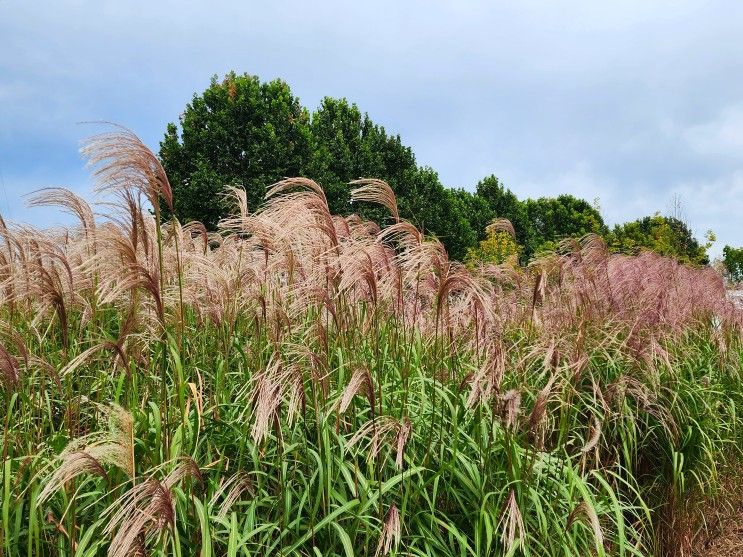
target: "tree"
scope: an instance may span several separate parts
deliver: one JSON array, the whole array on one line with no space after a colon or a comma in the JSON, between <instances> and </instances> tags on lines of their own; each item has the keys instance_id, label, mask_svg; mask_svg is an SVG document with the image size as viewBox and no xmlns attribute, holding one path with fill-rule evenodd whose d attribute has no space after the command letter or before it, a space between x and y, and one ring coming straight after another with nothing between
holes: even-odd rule
<instances>
[{"instance_id":1,"label":"tree","mask_svg":"<svg viewBox=\"0 0 743 557\"><path fill-rule=\"evenodd\" d=\"M486 263L501 264L510 261L517 265L522 249L516 242L509 232L495 228L491 226L487 228L487 236L485 240L480 241L478 246L473 248L468 248L464 263L469 267L475 266L479 263Z\"/></svg>"},{"instance_id":2,"label":"tree","mask_svg":"<svg viewBox=\"0 0 743 557\"><path fill-rule=\"evenodd\" d=\"M565 238L579 238L589 233L605 235L608 230L598 209L593 205L584 200L566 194L553 198L543 197L535 200L531 199L526 199L526 210L534 231L529 248L530 253L554 249L558 241Z\"/></svg>"},{"instance_id":3,"label":"tree","mask_svg":"<svg viewBox=\"0 0 743 557\"><path fill-rule=\"evenodd\" d=\"M533 252L534 236L535 232L524 202L520 201L513 192L505 187L495 175L490 175L479 182L476 187L476 195L485 203L485 208L473 213L473 220L472 225L474 229L480 231L480 240L484 239L487 225L496 218L504 218L509 220L513 225L516 235L516 240L525 247L523 256L528 258Z\"/></svg>"},{"instance_id":4,"label":"tree","mask_svg":"<svg viewBox=\"0 0 743 557\"><path fill-rule=\"evenodd\" d=\"M312 151L309 113L292 94L288 85L279 79L262 84L256 76L231 72L220 82L215 75L203 95L194 95L180 119L180 128L174 123L169 123L160 150L160 158L174 190L174 212L181 221L199 220L213 230L225 211L222 194L226 185L241 185L247 190L249 207L253 210L262 203L267 186L287 176L300 176L309 165Z\"/></svg>"},{"instance_id":5,"label":"tree","mask_svg":"<svg viewBox=\"0 0 743 557\"><path fill-rule=\"evenodd\" d=\"M469 193L462 190L449 189L442 185L436 172L428 166L404 173L401 190L398 196L398 205L401 215L425 233L436 237L444 244L450 257L461 260L466 253L467 248L477 244L477 235L468 217Z\"/></svg>"},{"instance_id":6,"label":"tree","mask_svg":"<svg viewBox=\"0 0 743 557\"><path fill-rule=\"evenodd\" d=\"M485 237L486 225L497 218L506 218L513 224L524 261L538 250L563 237L603 231L605 227L598 211L586 202L569 196L522 202L493 175L479 181L475 193L444 187L433 169L417 166L413 151L403 144L399 135L390 135L355 105L344 99L324 98L312 116L293 95L288 85L279 79L264 84L255 76L231 72L221 81L214 77L202 95L194 95L180 119L179 125L169 124L160 149L160 158L171 182L174 200L174 213L182 221L199 220L212 231L229 210L223 203L224 186L241 186L246 188L249 208L254 211L263 203L266 187L287 176L304 176L314 179L324 188L331 212L342 215L356 212L383 225L390 218L386 211L372 204L351 205L349 181L362 177L382 179L389 183L397 197L400 214L426 232L439 238L453 259L461 259Z\"/></svg>"},{"instance_id":7,"label":"tree","mask_svg":"<svg viewBox=\"0 0 743 557\"><path fill-rule=\"evenodd\" d=\"M320 108L312 114L310 127L312 138L312 158L305 173L323 186L333 214L347 214L350 210L348 181L360 178L378 178L387 181L398 196L404 197L406 193L404 177L417 169L415 158L410 148L403 145L399 136L388 136L384 128L374 124L366 113L362 114L355 104L349 104L346 99L334 99L327 97L322 100ZM378 213L366 207L364 216L380 217Z\"/></svg>"},{"instance_id":8,"label":"tree","mask_svg":"<svg viewBox=\"0 0 743 557\"><path fill-rule=\"evenodd\" d=\"M648 249L663 255L676 258L679 262L705 265L709 263L707 252L714 237L710 231L707 235L708 242L702 245L696 240L687 225L677 218L663 216L657 213L653 216L649 216L617 226L607 236L607 242L611 251L623 253L634 254L644 249Z\"/></svg>"},{"instance_id":9,"label":"tree","mask_svg":"<svg viewBox=\"0 0 743 557\"><path fill-rule=\"evenodd\" d=\"M723 249L723 263L731 282L736 283L743 281L743 247L736 248L726 245Z\"/></svg>"},{"instance_id":10,"label":"tree","mask_svg":"<svg viewBox=\"0 0 743 557\"><path fill-rule=\"evenodd\" d=\"M346 215L353 211L382 225L388 218L387 212L372 204L351 206L348 182L361 177L371 177L385 180L396 194L400 214L426 233L435 236L443 242L450 256L461 259L468 248L476 243L476 235L467 216L467 193L462 190L451 190L442 185L435 171L427 167L418 167L412 149L403 145L399 135L388 135L384 127L374 124L368 115L346 100L325 97L318 110L313 113L311 120L313 156L306 174L323 185L332 213Z\"/></svg>"}]
</instances>

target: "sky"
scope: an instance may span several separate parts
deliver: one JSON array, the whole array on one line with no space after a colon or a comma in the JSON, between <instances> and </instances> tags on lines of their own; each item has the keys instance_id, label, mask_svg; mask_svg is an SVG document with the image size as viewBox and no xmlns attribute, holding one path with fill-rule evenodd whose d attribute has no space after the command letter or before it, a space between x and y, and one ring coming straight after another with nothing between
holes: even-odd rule
<instances>
[{"instance_id":1,"label":"sky","mask_svg":"<svg viewBox=\"0 0 743 557\"><path fill-rule=\"evenodd\" d=\"M7 219L43 226L66 222L55 210L25 208L25 194L45 186L65 186L92 199L91 179L78 152L80 141L99 129L80 122L109 121L129 127L156 151L168 122L176 121L191 97L208 86L211 76L233 70L257 75L264 80L283 78L308 109L315 109L324 96L346 97L412 148L419 163L433 167L445 185L473 190L479 179L494 173L521 198L569 193L599 203L606 222L615 224L658 212L669 214L680 199L683 216L700 239L709 228L718 236L711 254L718 255L725 244L743 246L743 13L743 2L690 0L421 2L377 0L373 2L123 1L0 0L0 213Z\"/></svg>"}]
</instances>

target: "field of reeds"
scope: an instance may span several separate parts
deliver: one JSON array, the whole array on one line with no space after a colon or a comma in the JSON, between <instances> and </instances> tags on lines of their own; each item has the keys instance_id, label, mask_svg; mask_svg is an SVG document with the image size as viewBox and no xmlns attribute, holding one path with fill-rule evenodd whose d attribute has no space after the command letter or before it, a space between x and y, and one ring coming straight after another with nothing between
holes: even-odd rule
<instances>
[{"instance_id":1,"label":"field of reeds","mask_svg":"<svg viewBox=\"0 0 743 557\"><path fill-rule=\"evenodd\" d=\"M378 203L390 213L387 226L330 215L322 188L308 179L287 179L272 186L262 208L247 208L243 189L229 189L224 201L234 209L215 234L197 223L162 222L160 204L172 205L171 187L155 156L133 134L122 130L92 138L83 147L104 200L92 207L66 189L42 189L29 200L32 205L56 205L78 218L79 225L56 231L3 222L0 226L0 555L239 556L243 555L586 556L691 555L692 547L714 530L715 512L704 512L738 465L743 435L743 314L727 300L721 278L712 269L687 267L649 253L635 257L610 255L598 236L569 241L523 268L487 265L473 271L449 259L440 242L424 236L398 215L394 194L384 182L364 179L352 184L354 203Z\"/></svg>"}]
</instances>

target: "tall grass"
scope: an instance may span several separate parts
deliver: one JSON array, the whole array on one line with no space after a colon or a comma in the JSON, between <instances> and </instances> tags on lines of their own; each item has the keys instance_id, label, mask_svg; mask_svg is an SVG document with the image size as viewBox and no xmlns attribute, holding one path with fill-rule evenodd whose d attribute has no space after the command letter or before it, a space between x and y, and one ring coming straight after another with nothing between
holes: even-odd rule
<instances>
[{"instance_id":1,"label":"tall grass","mask_svg":"<svg viewBox=\"0 0 743 557\"><path fill-rule=\"evenodd\" d=\"M66 189L38 191L31 204L55 204L78 217L80 225L57 231L0 223L0 385L2 466L0 470L0 554L27 555L433 555L688 555L700 524L698 506L718 489L722 472L739 459L743 316L727 302L721 280L712 270L688 268L654 255L612 256L597 236L569 242L523 269L487 265L473 272L448 259L442 245L400 218L390 186L372 179L353 184L355 202L378 202L391 212L390 226L330 215L321 186L302 178L276 183L261 209L250 213L242 189L229 190L235 213L210 234L199 223L159 222L159 203L173 195L156 158L128 131L94 138L85 148L102 188L117 198L93 208Z\"/></svg>"}]
</instances>

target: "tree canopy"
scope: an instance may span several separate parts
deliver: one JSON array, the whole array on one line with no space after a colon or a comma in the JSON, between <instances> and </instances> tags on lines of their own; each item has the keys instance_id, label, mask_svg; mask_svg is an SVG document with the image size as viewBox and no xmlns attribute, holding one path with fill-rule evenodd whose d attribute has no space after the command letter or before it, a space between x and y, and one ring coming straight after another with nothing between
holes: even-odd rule
<instances>
[{"instance_id":1,"label":"tree canopy","mask_svg":"<svg viewBox=\"0 0 743 557\"><path fill-rule=\"evenodd\" d=\"M292 94L288 85L279 79L262 84L256 76L230 74L220 82L214 76L210 85L202 95L195 95L180 118L180 132L174 123L169 124L160 148L160 158L174 189L174 211L181 220L200 220L210 229L214 228L225 212L221 197L226 185L240 185L246 188L249 206L254 209L262 202L267 186L287 176L300 176L307 168L313 152L309 113Z\"/></svg>"},{"instance_id":2,"label":"tree canopy","mask_svg":"<svg viewBox=\"0 0 743 557\"><path fill-rule=\"evenodd\" d=\"M496 240L487 237L486 226L496 219L507 219L512 223L522 263L541 251L554 248L560 239L594 233L604 236L614 251L631 252L647 248L691 263L707 263L706 245L700 245L682 220L656 215L608 229L596 206L569 194L521 200L494 175L484 177L472 191L444 187L433 168L418 165L411 148L403 144L399 135L391 135L347 99L324 98L316 111L310 113L282 80L261 82L258 77L230 72L220 81L216 75L202 94L194 94L177 123L169 123L160 147L160 157L174 192L174 214L182 221L199 220L212 231L229 210L224 203L225 185L245 187L250 210L261 207L268 186L284 177L305 176L316 180L325 190L331 212L345 216L354 211L381 224L390 216L378 206L364 203L351 205L349 182L359 178L378 178L388 182L396 194L401 215L426 233L440 238L452 258L457 259L494 247L479 242Z\"/></svg>"},{"instance_id":3,"label":"tree canopy","mask_svg":"<svg viewBox=\"0 0 743 557\"><path fill-rule=\"evenodd\" d=\"M514 239L509 232L489 226L486 230L487 238L479 242L478 246L473 248L468 248L464 263L469 267L474 267L478 264L483 263L501 264L512 261L517 265L522 247Z\"/></svg>"},{"instance_id":4,"label":"tree canopy","mask_svg":"<svg viewBox=\"0 0 743 557\"><path fill-rule=\"evenodd\" d=\"M322 185L326 192L331 211L335 214L347 214L349 210L350 189L347 182L354 179L372 177L385 180L399 196L404 197L408 178L418 169L411 149L403 145L399 136L388 136L384 128L373 123L367 114L363 114L355 104L349 104L347 100L326 97L322 100L320 108L312 114L310 128L312 140L312 154L305 170L307 175Z\"/></svg>"},{"instance_id":5,"label":"tree canopy","mask_svg":"<svg viewBox=\"0 0 743 557\"><path fill-rule=\"evenodd\" d=\"M735 283L742 282L743 280L743 247L736 248L726 245L723 249L723 263L731 281Z\"/></svg>"},{"instance_id":6,"label":"tree canopy","mask_svg":"<svg viewBox=\"0 0 743 557\"><path fill-rule=\"evenodd\" d=\"M677 218L656 214L638 220L615 226L607 236L607 242L612 251L626 253L636 253L641 250L645 249L654 251L662 255L671 256L684 263L703 264L709 264L709 259L707 253L710 243L701 244L694 237L688 226L682 221ZM707 238L713 242L714 238L709 231Z\"/></svg>"},{"instance_id":7,"label":"tree canopy","mask_svg":"<svg viewBox=\"0 0 743 557\"><path fill-rule=\"evenodd\" d=\"M476 196L481 199L484 204L484 209L474 215L478 219L475 224L482 235L481 240L485 234L487 224L497 218L508 219L514 227L516 237L516 241L527 248L526 255L532 255L528 248L534 243L534 228L527 211L527 207L510 189L506 188L495 175L490 175L479 182L476 187Z\"/></svg>"},{"instance_id":8,"label":"tree canopy","mask_svg":"<svg viewBox=\"0 0 743 557\"><path fill-rule=\"evenodd\" d=\"M484 230L486 223L496 218L507 218L513 225L518 243L522 245L521 256L527 259L540 251L555 248L558 240L569 237L580 237L590 233L604 235L608 230L598 209L584 200L565 194L554 198L546 197L521 201L511 190L506 188L496 176L492 175L479 182L476 188L476 195L484 202L486 207L484 211L472 213L476 221L477 230Z\"/></svg>"},{"instance_id":9,"label":"tree canopy","mask_svg":"<svg viewBox=\"0 0 743 557\"><path fill-rule=\"evenodd\" d=\"M253 211L262 204L266 189L271 184L285 177L302 175L313 179L324 187L332 213L344 215L354 212L379 221L387 218L386 213L373 205L350 206L349 181L364 177L380 178L390 184L406 217L418 226L443 240L453 258L461 258L478 239L467 218L467 205L462 194L444 187L433 169L418 166L411 149L403 144L399 136L388 135L383 126L377 125L355 105L344 99L324 98L319 108L311 115L292 94L288 85L279 79L262 84L257 77L231 72L220 82L215 75L204 94L194 96L181 117L180 126L170 123L160 147L160 158L175 190L175 216L184 221L199 220L212 230L226 212L221 195L228 184L246 188L249 206Z\"/></svg>"},{"instance_id":10,"label":"tree canopy","mask_svg":"<svg viewBox=\"0 0 743 557\"><path fill-rule=\"evenodd\" d=\"M540 251L554 249L559 240L570 237L578 238L590 233L604 235L609 231L598 209L586 201L567 194L552 198L542 197L538 199L527 199L525 204L529 222L534 230L529 248L530 253L535 253Z\"/></svg>"}]
</instances>

